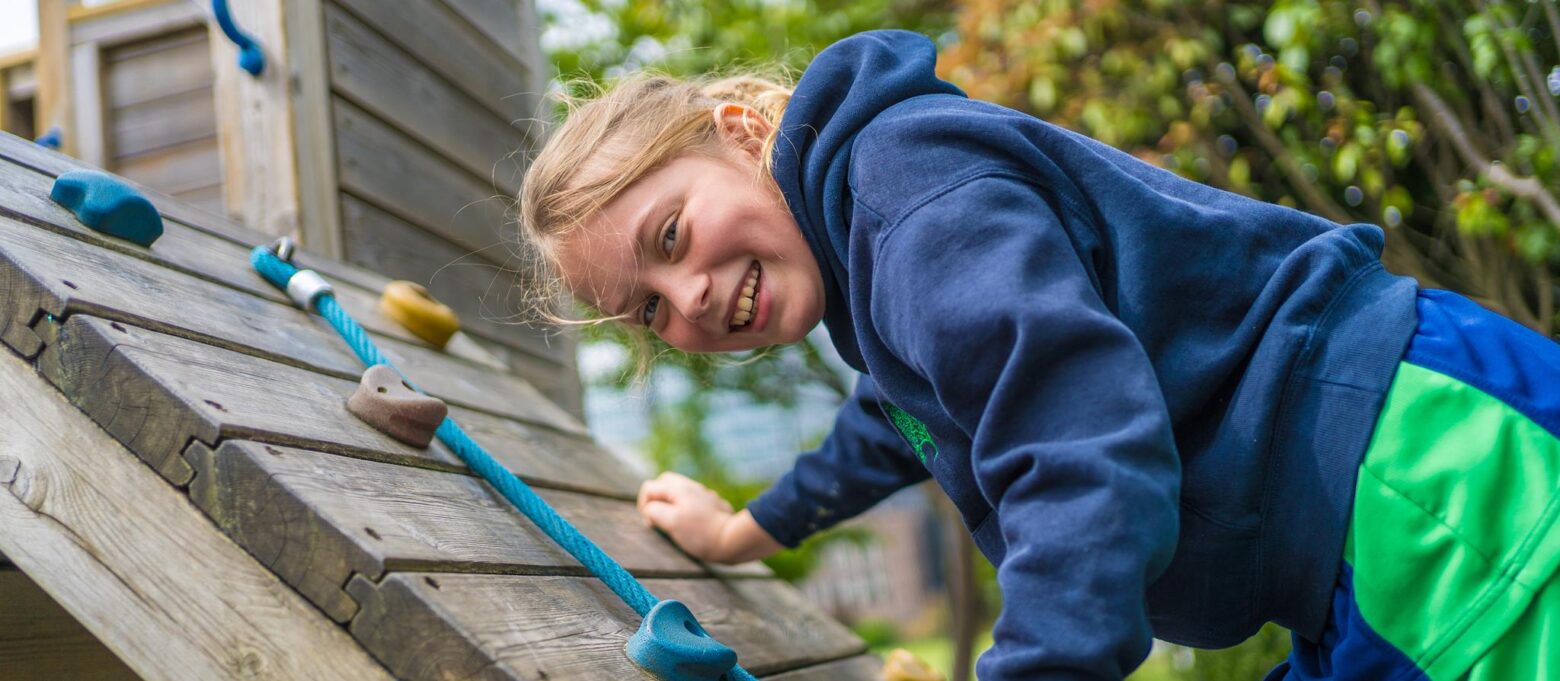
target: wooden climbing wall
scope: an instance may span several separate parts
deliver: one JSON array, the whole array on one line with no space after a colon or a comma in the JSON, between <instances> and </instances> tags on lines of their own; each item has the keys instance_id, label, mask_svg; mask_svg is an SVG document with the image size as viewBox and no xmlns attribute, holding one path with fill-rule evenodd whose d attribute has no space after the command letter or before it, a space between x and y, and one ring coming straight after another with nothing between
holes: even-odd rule
<instances>
[{"instance_id":1,"label":"wooden climbing wall","mask_svg":"<svg viewBox=\"0 0 1560 681\"><path fill-rule=\"evenodd\" d=\"M8 404L46 404L62 396L154 472L73 482L122 499L176 493L205 516L209 532L233 542L311 606L300 614L274 604L263 611L292 631L343 632L389 674L402 679L639 679L622 650L639 619L440 445L420 450L395 442L347 414L344 404L362 369L325 321L297 310L249 268L247 250L263 236L154 192L147 193L165 217L165 235L148 249L93 233L47 198L53 176L78 164L11 135L0 135L0 340L10 349L0 352L0 398ZM743 666L761 677L795 681L876 678L877 664L858 639L757 564L715 569L692 560L639 521L632 499L638 483L612 455L592 442L576 418L539 394L506 360L463 334L444 353L423 345L377 313L374 294L385 282L378 273L302 254L301 261L333 281L341 304L412 379L450 404L452 416L498 459L661 596L684 599L712 634L738 651ZM121 574L102 585L76 571L83 550L105 562L116 552L89 545L118 515L44 512L45 489L72 489L67 479L42 484L33 467L52 465L37 454L54 443L78 453L88 432L43 424L30 410L10 411L7 438L34 443L10 454L0 450L1 513L26 522L0 521L0 549L50 593L78 596L132 580ZM86 616L95 599L58 600L132 668L150 676L166 676L167 655L126 643L136 632L114 633L135 611L111 620ZM299 669L357 655L352 650L269 661L275 644L257 643L256 657L227 662L232 678L325 678ZM193 570L196 576L152 581L185 589L223 589L236 568L206 572L198 561L159 566L156 553L134 562L136 571ZM119 542L119 552L168 541L163 523L137 521L124 531L149 535ZM220 617L171 634L197 641L224 620ZM56 550L33 538L55 526L66 527ZM42 375L41 393L13 375L17 366ZM162 613L154 597L143 596L124 607Z\"/></svg>"}]
</instances>

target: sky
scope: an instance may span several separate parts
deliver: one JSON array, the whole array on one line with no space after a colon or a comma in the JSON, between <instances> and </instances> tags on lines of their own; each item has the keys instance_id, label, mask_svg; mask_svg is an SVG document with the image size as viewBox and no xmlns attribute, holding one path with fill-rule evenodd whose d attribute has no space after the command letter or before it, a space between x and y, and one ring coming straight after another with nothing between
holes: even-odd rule
<instances>
[{"instance_id":1,"label":"sky","mask_svg":"<svg viewBox=\"0 0 1560 681\"><path fill-rule=\"evenodd\" d=\"M36 0L0 0L0 55L28 48L36 43Z\"/></svg>"}]
</instances>

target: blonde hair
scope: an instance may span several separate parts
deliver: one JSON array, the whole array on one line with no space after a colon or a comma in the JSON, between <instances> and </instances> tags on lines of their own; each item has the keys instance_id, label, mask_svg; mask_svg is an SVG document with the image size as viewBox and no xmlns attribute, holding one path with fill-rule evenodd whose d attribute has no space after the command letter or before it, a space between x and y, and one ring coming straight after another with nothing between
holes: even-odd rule
<instances>
[{"instance_id":1,"label":"blonde hair","mask_svg":"<svg viewBox=\"0 0 1560 681\"><path fill-rule=\"evenodd\" d=\"M561 238L577 228L636 181L673 160L691 154L719 155L730 146L720 135L711 111L723 102L747 105L771 124L764 140L758 179L773 183L771 154L792 89L775 80L755 75L685 79L643 72L626 77L607 91L587 81L570 82L558 95L568 113L537 154L526 171L518 199L520 250L526 265L522 284L529 309L540 319L556 324L589 324L621 318L599 316L582 322L572 316L557 253ZM641 341L640 372L648 365L650 340L641 326L626 329ZM596 95L579 97L568 93L580 88Z\"/></svg>"}]
</instances>

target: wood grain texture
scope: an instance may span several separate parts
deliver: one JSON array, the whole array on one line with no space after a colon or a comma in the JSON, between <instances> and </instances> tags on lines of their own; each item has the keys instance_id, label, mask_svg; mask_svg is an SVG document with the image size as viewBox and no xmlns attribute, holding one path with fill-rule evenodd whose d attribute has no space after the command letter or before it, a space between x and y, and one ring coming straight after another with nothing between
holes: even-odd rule
<instances>
[{"instance_id":1,"label":"wood grain texture","mask_svg":"<svg viewBox=\"0 0 1560 681\"><path fill-rule=\"evenodd\" d=\"M140 677L133 672L24 573L14 569L0 569L0 630L0 679L7 681L57 681L61 679L76 681L140 681Z\"/></svg>"},{"instance_id":2,"label":"wood grain texture","mask_svg":"<svg viewBox=\"0 0 1560 681\"><path fill-rule=\"evenodd\" d=\"M623 653L626 642L641 619L596 579L563 576L537 577L393 572L378 584L357 577L347 587L363 607L350 626L354 636L401 679L613 680L645 678ZM649 579L643 583L660 598L675 598L687 604L711 635L736 650L744 667L757 675L769 674L862 653L865 646L850 631L813 608L790 586L777 580Z\"/></svg>"},{"instance_id":3,"label":"wood grain texture","mask_svg":"<svg viewBox=\"0 0 1560 681\"><path fill-rule=\"evenodd\" d=\"M108 170L136 182L169 194L174 194L195 187L206 186L212 178L222 176L222 164L216 136L211 136L192 140L146 153L114 159L109 165Z\"/></svg>"},{"instance_id":4,"label":"wood grain texture","mask_svg":"<svg viewBox=\"0 0 1560 681\"><path fill-rule=\"evenodd\" d=\"M492 183L455 166L351 103L338 97L333 106L337 136L337 170L343 189L371 202L470 251L487 252L503 243L502 231L508 223L506 212L513 201L512 197L495 189Z\"/></svg>"},{"instance_id":5,"label":"wood grain texture","mask_svg":"<svg viewBox=\"0 0 1560 681\"><path fill-rule=\"evenodd\" d=\"M104 236L85 227L67 211L47 198L51 181L48 177L24 168L0 164L0 214L85 242L160 265L208 281L217 282L265 299L287 304L285 295L259 277L248 265L249 247L165 218L165 236L148 248ZM319 270L335 283L338 302L361 324L375 334L412 344L426 345L397 324L377 311L378 293L356 286L357 281L376 282L381 287L387 280L338 263L333 268L353 275L348 281L339 280L324 267ZM445 349L446 353L485 366L504 369L508 366L498 353L499 346L476 340L466 333L458 333ZM307 266L333 262L301 253L294 259ZM5 143L9 137L0 134L0 155L4 154Z\"/></svg>"},{"instance_id":6,"label":"wood grain texture","mask_svg":"<svg viewBox=\"0 0 1560 681\"><path fill-rule=\"evenodd\" d=\"M198 89L209 89L214 81L209 42L205 27L197 27L104 51L103 77L106 108L116 109Z\"/></svg>"},{"instance_id":7,"label":"wood grain texture","mask_svg":"<svg viewBox=\"0 0 1560 681\"><path fill-rule=\"evenodd\" d=\"M335 137L330 110L331 100L322 11L323 0L282 0L287 59L293 75L292 100L292 139L296 161L300 241L305 248L331 258L340 259L342 255L340 213L337 202L338 188L334 157Z\"/></svg>"},{"instance_id":8,"label":"wood grain texture","mask_svg":"<svg viewBox=\"0 0 1560 681\"><path fill-rule=\"evenodd\" d=\"M389 675L348 636L221 533L177 491L166 484L65 401L27 365L6 353L0 355L0 452L0 549L139 676L157 679L389 680Z\"/></svg>"},{"instance_id":9,"label":"wood grain texture","mask_svg":"<svg viewBox=\"0 0 1560 681\"><path fill-rule=\"evenodd\" d=\"M72 11L84 11L97 15L71 21L70 38L73 43L86 42L98 42L108 45L131 43L159 39L171 33L200 26L207 19L202 7L191 2L169 2L156 3L132 1L91 8L75 6ZM124 5L123 10L112 5Z\"/></svg>"},{"instance_id":10,"label":"wood grain texture","mask_svg":"<svg viewBox=\"0 0 1560 681\"><path fill-rule=\"evenodd\" d=\"M441 76L407 55L400 48L344 10L326 2L324 14L333 89L476 176L488 180L510 195L518 192L521 166L510 157L518 151L523 158L528 143L522 130L509 125L507 119L480 105Z\"/></svg>"},{"instance_id":11,"label":"wood grain texture","mask_svg":"<svg viewBox=\"0 0 1560 681\"><path fill-rule=\"evenodd\" d=\"M201 88L123 107L110 113L109 156L117 158L148 152L182 143L213 136L217 133L214 97L209 89Z\"/></svg>"},{"instance_id":12,"label":"wood grain texture","mask_svg":"<svg viewBox=\"0 0 1560 681\"><path fill-rule=\"evenodd\" d=\"M157 470L189 469L179 455L192 438L212 446L222 438L241 438L443 470L464 470L456 456L438 442L424 450L401 444L351 416L344 404L358 383L335 378L128 325L75 314L62 324L38 359L40 370L74 402ZM638 483L610 453L580 438L453 406L449 414L498 461L535 486L578 490L632 499Z\"/></svg>"},{"instance_id":13,"label":"wood grain texture","mask_svg":"<svg viewBox=\"0 0 1560 681\"><path fill-rule=\"evenodd\" d=\"M196 442L184 454L197 473L189 488L191 499L241 545L336 620L347 621L358 607L341 589L355 573L376 581L388 570L583 575L588 573L483 481L463 474L411 468L280 446L229 440L215 451ZM695 577L709 574L657 533L643 525L633 502L540 488L537 493L572 524L636 575ZM737 575L766 576L763 566L751 565Z\"/></svg>"},{"instance_id":14,"label":"wood grain texture","mask_svg":"<svg viewBox=\"0 0 1560 681\"><path fill-rule=\"evenodd\" d=\"M525 315L522 300L523 273L516 269L517 262L507 257L509 244L494 246L487 257L468 251L351 195L341 195L344 246L348 257L395 278L410 280L428 287L434 296L457 311L464 325L487 337L507 336L515 339L511 346L543 364L529 368L554 372L573 353L574 341L570 336L551 328L545 329L519 324Z\"/></svg>"},{"instance_id":15,"label":"wood grain texture","mask_svg":"<svg viewBox=\"0 0 1560 681\"><path fill-rule=\"evenodd\" d=\"M440 0L465 19L494 45L507 52L525 67L534 70L540 65L527 63L528 54L520 44L525 41L538 41L541 34L521 35L520 30L523 24L518 2L514 0Z\"/></svg>"},{"instance_id":16,"label":"wood grain texture","mask_svg":"<svg viewBox=\"0 0 1560 681\"><path fill-rule=\"evenodd\" d=\"M883 662L873 654L856 656L763 677L775 681L881 681Z\"/></svg>"},{"instance_id":17,"label":"wood grain texture","mask_svg":"<svg viewBox=\"0 0 1560 681\"><path fill-rule=\"evenodd\" d=\"M79 311L211 344L352 381L359 379L364 367L324 319L278 302L252 296L75 240L0 218L0 268L8 285L0 294L1 325L31 325L40 309L58 318ZM523 380L439 353L424 346L386 338L375 339L385 355L422 388L449 402L575 434L585 434L585 427Z\"/></svg>"},{"instance_id":18,"label":"wood grain texture","mask_svg":"<svg viewBox=\"0 0 1560 681\"><path fill-rule=\"evenodd\" d=\"M102 63L99 45L93 41L74 44L70 52L72 117L71 121L76 147L75 155L89 163L104 164L107 157L107 145L105 123L107 114L103 100Z\"/></svg>"},{"instance_id":19,"label":"wood grain texture","mask_svg":"<svg viewBox=\"0 0 1560 681\"><path fill-rule=\"evenodd\" d=\"M483 38L467 20L441 1L393 4L372 0L333 0L333 4L351 11L354 16L384 35L393 36L398 45L409 54L472 96L473 100L491 110L507 121L529 129L528 119L537 115L542 90L534 85L526 72L526 65L508 51ZM538 30L530 40L541 35Z\"/></svg>"}]
</instances>

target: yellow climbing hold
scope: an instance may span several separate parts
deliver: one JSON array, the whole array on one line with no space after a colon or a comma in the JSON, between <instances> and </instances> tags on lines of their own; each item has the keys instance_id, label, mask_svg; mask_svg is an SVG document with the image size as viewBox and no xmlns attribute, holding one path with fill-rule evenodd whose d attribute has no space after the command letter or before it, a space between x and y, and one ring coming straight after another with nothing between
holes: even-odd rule
<instances>
[{"instance_id":1,"label":"yellow climbing hold","mask_svg":"<svg viewBox=\"0 0 1560 681\"><path fill-rule=\"evenodd\" d=\"M453 310L434 299L423 286L410 281L396 280L386 285L381 297L379 307L383 314L400 324L412 334L441 350L459 329L459 319Z\"/></svg>"},{"instance_id":2,"label":"yellow climbing hold","mask_svg":"<svg viewBox=\"0 0 1560 681\"><path fill-rule=\"evenodd\" d=\"M899 648L890 652L886 658L882 677L883 681L945 681L945 677L907 649Z\"/></svg>"}]
</instances>

